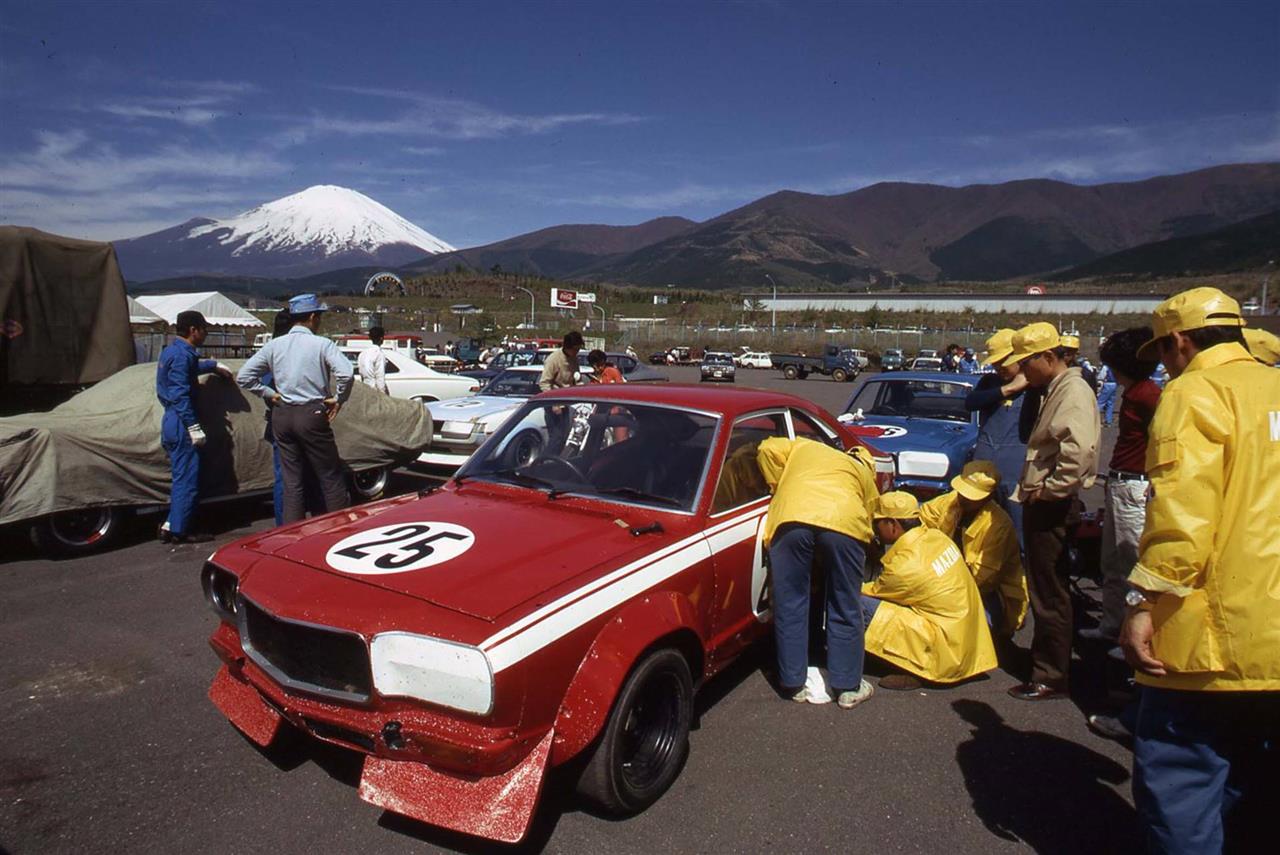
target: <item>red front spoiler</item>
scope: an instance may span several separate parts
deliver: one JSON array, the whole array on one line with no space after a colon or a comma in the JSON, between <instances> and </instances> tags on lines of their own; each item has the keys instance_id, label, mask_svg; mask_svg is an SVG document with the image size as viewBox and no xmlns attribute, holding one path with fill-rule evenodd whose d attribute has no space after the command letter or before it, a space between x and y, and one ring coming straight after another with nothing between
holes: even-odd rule
<instances>
[{"instance_id":1,"label":"red front spoiler","mask_svg":"<svg viewBox=\"0 0 1280 855\"><path fill-rule=\"evenodd\" d=\"M366 756L358 794L363 800L398 814L458 832L507 843L516 843L524 838L538 802L554 732L550 731L522 762L502 775L476 779L460 777L433 769L425 764Z\"/></svg>"},{"instance_id":2,"label":"red front spoiler","mask_svg":"<svg viewBox=\"0 0 1280 855\"><path fill-rule=\"evenodd\" d=\"M366 755L358 793L363 800L392 812L458 832L512 844L523 840L537 805L555 731L551 729L524 759L503 774L484 777L461 776L435 769L424 763ZM285 721L251 685L234 678L225 664L219 670L208 694L213 703L237 728L258 745L265 747L275 739Z\"/></svg>"}]
</instances>

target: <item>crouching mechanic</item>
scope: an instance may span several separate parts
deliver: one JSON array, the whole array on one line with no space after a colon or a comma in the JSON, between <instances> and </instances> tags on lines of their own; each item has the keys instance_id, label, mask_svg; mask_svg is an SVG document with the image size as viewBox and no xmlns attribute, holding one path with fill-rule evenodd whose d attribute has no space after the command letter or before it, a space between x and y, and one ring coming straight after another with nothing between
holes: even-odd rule
<instances>
[{"instance_id":1,"label":"crouching mechanic","mask_svg":"<svg viewBox=\"0 0 1280 855\"><path fill-rule=\"evenodd\" d=\"M756 462L773 497L765 524L763 542L768 548L772 581L774 621L779 681L784 694L801 704L809 699L805 687L808 664L810 581L815 558L826 570L827 618L827 666L831 687L841 708L851 709L870 697L874 689L863 677L863 623L857 595L863 578L866 548L871 539L869 506L878 493L874 477L874 463L868 451L859 447L848 454L814 440L773 437L760 442Z\"/></svg>"},{"instance_id":2,"label":"crouching mechanic","mask_svg":"<svg viewBox=\"0 0 1280 855\"><path fill-rule=\"evenodd\" d=\"M993 636L1007 642L1022 625L1028 606L1028 591L1017 538L1010 516L999 506L996 495L1001 476L991 461L979 460L966 464L961 473L951 480L952 491L934 498L920 507L920 519L926 527L938 530L952 539L959 547L981 595Z\"/></svg>"},{"instance_id":3,"label":"crouching mechanic","mask_svg":"<svg viewBox=\"0 0 1280 855\"><path fill-rule=\"evenodd\" d=\"M210 535L193 533L189 527L197 501L199 476L199 449L206 443L206 435L198 420L194 403L198 388L198 375L215 372L226 379L234 379L229 369L210 359L201 359L197 350L207 337L207 321L199 311L182 311L174 319L177 338L162 351L157 366L156 394L164 409L161 427L161 444L170 460L172 481L169 515L159 528L158 537L165 543L206 542L212 539Z\"/></svg>"},{"instance_id":4,"label":"crouching mechanic","mask_svg":"<svg viewBox=\"0 0 1280 855\"><path fill-rule=\"evenodd\" d=\"M880 576L863 586L861 601L866 625L866 650L911 673L888 675L879 682L883 688L908 689L920 687L918 677L936 683L955 683L996 667L997 660L978 589L957 545L942 532L921 525L918 501L909 493L897 491L883 494L873 506L872 517L877 538L887 547Z\"/></svg>"},{"instance_id":5,"label":"crouching mechanic","mask_svg":"<svg viewBox=\"0 0 1280 855\"><path fill-rule=\"evenodd\" d=\"M1138 350L1139 359L1160 359L1171 373L1149 429L1145 466L1153 493L1130 582L1129 609L1119 640L1142 688L1135 737L1133 790L1150 852L1220 853L1224 847L1263 851L1274 836L1276 778L1280 763L1280 373L1257 362L1245 348L1239 303L1215 288L1196 288L1171 297L1153 311L1153 339Z\"/></svg>"}]
</instances>

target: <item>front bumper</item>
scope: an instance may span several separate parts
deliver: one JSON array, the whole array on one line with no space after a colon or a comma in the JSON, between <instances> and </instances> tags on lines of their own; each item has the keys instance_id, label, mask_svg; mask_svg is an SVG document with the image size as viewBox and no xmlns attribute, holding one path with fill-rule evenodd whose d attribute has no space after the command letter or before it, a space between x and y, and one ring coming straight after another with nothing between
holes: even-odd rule
<instances>
[{"instance_id":1,"label":"front bumper","mask_svg":"<svg viewBox=\"0 0 1280 855\"><path fill-rule=\"evenodd\" d=\"M358 792L361 799L391 812L465 834L515 844L524 838L537 806L555 732L550 729L524 756L504 772L490 774L456 773L419 760L386 757L366 752ZM351 744L351 732L335 729L322 733L307 715L292 715L243 677L235 677L229 664L221 666L208 695L233 724L260 747L270 745L288 720L293 724L300 717L303 729L322 740L361 750L365 747Z\"/></svg>"},{"instance_id":2,"label":"front bumper","mask_svg":"<svg viewBox=\"0 0 1280 855\"><path fill-rule=\"evenodd\" d=\"M364 706L325 700L300 692L288 692L243 653L236 629L222 622L209 643L223 664L210 690L210 698L235 726L260 745L269 745L285 722L323 741L382 758L430 764L434 768L471 776L491 776L505 773L522 761L543 734L523 732L514 727L484 725L460 715L439 712L428 705L402 699L374 701Z\"/></svg>"}]
</instances>

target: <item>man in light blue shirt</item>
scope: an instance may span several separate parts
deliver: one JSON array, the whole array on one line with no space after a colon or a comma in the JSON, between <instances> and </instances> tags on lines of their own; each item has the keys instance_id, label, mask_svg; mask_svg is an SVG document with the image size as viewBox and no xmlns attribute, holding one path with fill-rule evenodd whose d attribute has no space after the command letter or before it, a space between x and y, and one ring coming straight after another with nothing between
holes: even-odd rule
<instances>
[{"instance_id":1,"label":"man in light blue shirt","mask_svg":"<svg viewBox=\"0 0 1280 855\"><path fill-rule=\"evenodd\" d=\"M310 470L320 485L327 513L348 506L349 500L345 476L330 424L351 393L353 374L351 363L331 340L317 335L326 306L320 303L314 294L303 294L289 300L289 311L294 323L288 334L273 339L244 364L236 379L241 388L264 397L273 408L271 424L281 459L281 471L284 487L283 522L287 524L305 518L304 479ZM273 385L267 385L263 378L270 372ZM332 396L329 392L331 379L334 387Z\"/></svg>"}]
</instances>

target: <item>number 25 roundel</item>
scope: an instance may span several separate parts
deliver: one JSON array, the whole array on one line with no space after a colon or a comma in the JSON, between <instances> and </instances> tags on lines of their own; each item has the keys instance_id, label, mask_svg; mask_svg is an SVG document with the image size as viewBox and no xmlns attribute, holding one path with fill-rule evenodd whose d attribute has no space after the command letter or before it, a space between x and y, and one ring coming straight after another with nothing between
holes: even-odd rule
<instances>
[{"instance_id":1,"label":"number 25 roundel","mask_svg":"<svg viewBox=\"0 0 1280 855\"><path fill-rule=\"evenodd\" d=\"M339 571L360 575L394 574L422 569L449 561L461 555L471 548L475 541L475 535L471 530L456 524L432 521L399 523L365 530L342 539L331 547L326 556L326 562Z\"/></svg>"}]
</instances>

